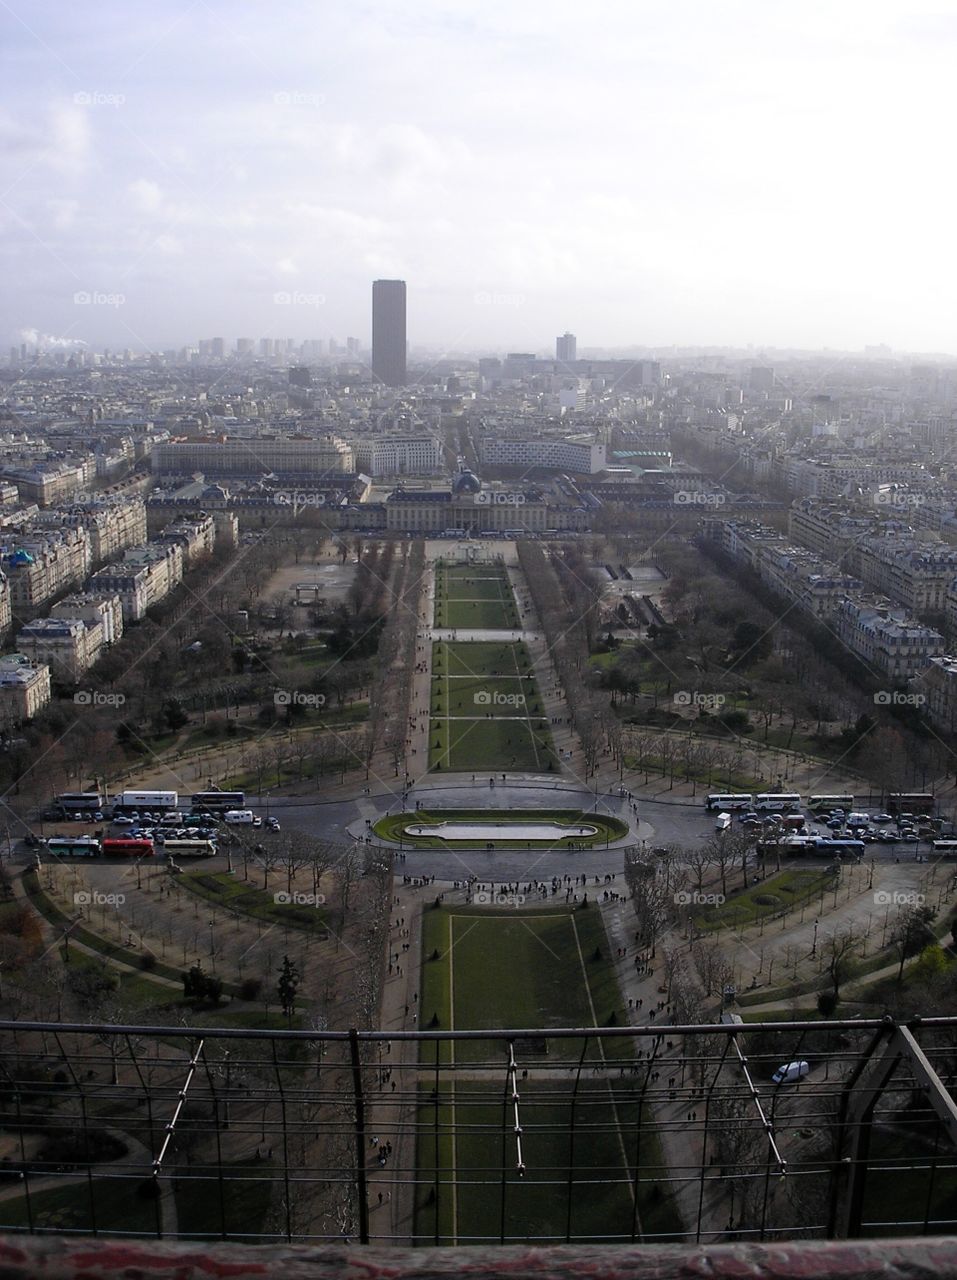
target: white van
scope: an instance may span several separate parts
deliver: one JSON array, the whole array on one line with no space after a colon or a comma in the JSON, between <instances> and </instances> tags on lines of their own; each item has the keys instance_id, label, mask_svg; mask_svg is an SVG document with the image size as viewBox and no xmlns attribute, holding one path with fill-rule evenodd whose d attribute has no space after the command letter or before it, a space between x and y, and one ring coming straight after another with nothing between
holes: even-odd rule
<instances>
[{"instance_id":1,"label":"white van","mask_svg":"<svg viewBox=\"0 0 957 1280\"><path fill-rule=\"evenodd\" d=\"M720 832L728 830L732 824L732 816L730 813L722 812L717 817L715 825L715 831Z\"/></svg>"},{"instance_id":2,"label":"white van","mask_svg":"<svg viewBox=\"0 0 957 1280\"><path fill-rule=\"evenodd\" d=\"M241 810L229 810L224 813L223 818L224 822L231 825L254 825L254 815L252 810L246 809Z\"/></svg>"},{"instance_id":3,"label":"white van","mask_svg":"<svg viewBox=\"0 0 957 1280\"><path fill-rule=\"evenodd\" d=\"M798 1082L809 1074L810 1068L808 1061L796 1060L781 1065L772 1075L772 1082L777 1085Z\"/></svg>"}]
</instances>

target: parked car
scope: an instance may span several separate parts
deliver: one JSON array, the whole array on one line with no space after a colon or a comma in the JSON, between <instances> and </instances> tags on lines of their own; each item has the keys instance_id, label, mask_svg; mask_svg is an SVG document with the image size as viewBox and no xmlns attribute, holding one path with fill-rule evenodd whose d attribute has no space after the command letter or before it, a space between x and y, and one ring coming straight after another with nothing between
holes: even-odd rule
<instances>
[{"instance_id":1,"label":"parked car","mask_svg":"<svg viewBox=\"0 0 957 1280\"><path fill-rule=\"evenodd\" d=\"M809 1074L810 1069L809 1062L802 1060L796 1060L781 1065L772 1075L772 1082L777 1085L798 1082Z\"/></svg>"},{"instance_id":2,"label":"parked car","mask_svg":"<svg viewBox=\"0 0 957 1280\"><path fill-rule=\"evenodd\" d=\"M893 822L893 816L887 813L879 813L872 816L872 820L876 823L883 824Z\"/></svg>"},{"instance_id":3,"label":"parked car","mask_svg":"<svg viewBox=\"0 0 957 1280\"><path fill-rule=\"evenodd\" d=\"M134 822L133 818L121 815L113 818L113 824L116 826L133 826Z\"/></svg>"},{"instance_id":4,"label":"parked car","mask_svg":"<svg viewBox=\"0 0 957 1280\"><path fill-rule=\"evenodd\" d=\"M270 830L278 833L281 829L279 820L277 818L270 816L265 819L265 826Z\"/></svg>"}]
</instances>

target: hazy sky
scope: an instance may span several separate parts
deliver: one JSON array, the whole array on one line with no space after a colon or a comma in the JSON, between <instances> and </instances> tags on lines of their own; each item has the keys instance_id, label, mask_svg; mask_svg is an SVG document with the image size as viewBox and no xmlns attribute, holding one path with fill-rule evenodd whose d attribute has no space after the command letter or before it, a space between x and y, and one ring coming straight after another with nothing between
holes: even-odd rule
<instances>
[{"instance_id":1,"label":"hazy sky","mask_svg":"<svg viewBox=\"0 0 957 1280\"><path fill-rule=\"evenodd\" d=\"M719 343L849 347L881 341L912 350L957 350L953 324L955 279L953 123L957 116L957 2L925 6L889 0L679 0L650 4L643 0L376 0L375 4L252 0L99 0L95 5L1 0L5 71L0 117L3 298L0 337L9 343L27 329L119 346L179 346L205 336L370 337L371 279L381 275L408 279L410 340L453 348L543 349L568 327L583 345Z\"/></svg>"}]
</instances>

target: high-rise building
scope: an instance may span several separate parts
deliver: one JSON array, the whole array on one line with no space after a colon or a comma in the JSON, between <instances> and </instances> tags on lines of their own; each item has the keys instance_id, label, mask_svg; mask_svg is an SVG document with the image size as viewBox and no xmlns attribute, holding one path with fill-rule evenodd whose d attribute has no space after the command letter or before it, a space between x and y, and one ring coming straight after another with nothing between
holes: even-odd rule
<instances>
[{"instance_id":1,"label":"high-rise building","mask_svg":"<svg viewBox=\"0 0 957 1280\"><path fill-rule=\"evenodd\" d=\"M373 282L372 353L372 369L375 376L388 386L397 387L402 386L407 382L406 365L406 282L401 280L378 280Z\"/></svg>"},{"instance_id":2,"label":"high-rise building","mask_svg":"<svg viewBox=\"0 0 957 1280\"><path fill-rule=\"evenodd\" d=\"M225 340L220 337L214 337L210 343L210 354L213 359L223 359L225 355Z\"/></svg>"},{"instance_id":3,"label":"high-rise building","mask_svg":"<svg viewBox=\"0 0 957 1280\"><path fill-rule=\"evenodd\" d=\"M346 343L348 356L358 357L360 350L360 339L353 337L347 337Z\"/></svg>"},{"instance_id":4,"label":"high-rise building","mask_svg":"<svg viewBox=\"0 0 957 1280\"><path fill-rule=\"evenodd\" d=\"M577 357L577 341L575 335L566 331L564 334L556 338L556 360L565 363L572 363L576 361Z\"/></svg>"}]
</instances>

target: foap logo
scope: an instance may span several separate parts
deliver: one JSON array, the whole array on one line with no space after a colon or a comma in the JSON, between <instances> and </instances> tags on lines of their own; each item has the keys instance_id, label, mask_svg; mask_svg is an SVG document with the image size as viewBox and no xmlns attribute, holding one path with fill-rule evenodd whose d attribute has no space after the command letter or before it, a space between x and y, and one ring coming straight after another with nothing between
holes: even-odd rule
<instances>
[{"instance_id":1,"label":"foap logo","mask_svg":"<svg viewBox=\"0 0 957 1280\"><path fill-rule=\"evenodd\" d=\"M524 895L508 893L493 893L486 891L479 891L474 894L472 900L475 905L483 905L519 907L525 905L526 899Z\"/></svg>"},{"instance_id":2,"label":"foap logo","mask_svg":"<svg viewBox=\"0 0 957 1280\"><path fill-rule=\"evenodd\" d=\"M120 93L113 93L96 91L79 91L73 94L74 104L80 106L98 107L103 106L117 108L125 104L127 100L125 95Z\"/></svg>"},{"instance_id":3,"label":"foap logo","mask_svg":"<svg viewBox=\"0 0 957 1280\"><path fill-rule=\"evenodd\" d=\"M926 899L924 895L916 892L890 891L882 890L874 893L874 903L878 906L913 907L919 907L925 905Z\"/></svg>"},{"instance_id":4,"label":"foap logo","mask_svg":"<svg viewBox=\"0 0 957 1280\"><path fill-rule=\"evenodd\" d=\"M79 706L98 706L119 707L124 705L126 701L125 695L118 693L108 693L92 690L80 690L75 693L73 699L74 703Z\"/></svg>"},{"instance_id":5,"label":"foap logo","mask_svg":"<svg viewBox=\"0 0 957 1280\"><path fill-rule=\"evenodd\" d=\"M496 292L482 290L475 293L474 298L474 304L480 306L503 306L518 307L524 305L526 301L525 295L518 293Z\"/></svg>"},{"instance_id":6,"label":"foap logo","mask_svg":"<svg viewBox=\"0 0 957 1280\"><path fill-rule=\"evenodd\" d=\"M282 506L303 507L309 506L320 507L326 505L326 495L322 493L314 493L302 491L276 491L273 496L273 504Z\"/></svg>"},{"instance_id":7,"label":"foap logo","mask_svg":"<svg viewBox=\"0 0 957 1280\"><path fill-rule=\"evenodd\" d=\"M327 98L323 94L310 91L288 90L274 92L273 97L274 104L278 106L290 106L295 107L304 106L314 108L324 106Z\"/></svg>"},{"instance_id":8,"label":"foap logo","mask_svg":"<svg viewBox=\"0 0 957 1280\"><path fill-rule=\"evenodd\" d=\"M321 708L327 703L325 695L298 691L278 690L274 694L274 704L281 707L298 706Z\"/></svg>"},{"instance_id":9,"label":"foap logo","mask_svg":"<svg viewBox=\"0 0 957 1280\"><path fill-rule=\"evenodd\" d=\"M126 899L125 895L120 893L105 893L95 890L88 891L76 891L73 896L74 905L79 907L100 906L120 907L125 903Z\"/></svg>"},{"instance_id":10,"label":"foap logo","mask_svg":"<svg viewBox=\"0 0 957 1280\"><path fill-rule=\"evenodd\" d=\"M723 706L726 701L725 695L718 693L703 693L695 691L677 691L673 696L673 702L679 707L694 707L709 711L715 710Z\"/></svg>"},{"instance_id":11,"label":"foap logo","mask_svg":"<svg viewBox=\"0 0 957 1280\"><path fill-rule=\"evenodd\" d=\"M98 291L90 291L83 290L73 293L73 305L110 306L117 308L123 306L126 302L126 296L121 293L109 293Z\"/></svg>"},{"instance_id":12,"label":"foap logo","mask_svg":"<svg viewBox=\"0 0 957 1280\"><path fill-rule=\"evenodd\" d=\"M320 307L325 305L326 301L325 295L320 293L309 293L298 291L276 291L273 296L273 305L294 306L303 306Z\"/></svg>"},{"instance_id":13,"label":"foap logo","mask_svg":"<svg viewBox=\"0 0 957 1280\"><path fill-rule=\"evenodd\" d=\"M475 705L484 707L493 706L524 707L526 703L526 696L522 694L506 694L496 691L479 690L474 696Z\"/></svg>"},{"instance_id":14,"label":"foap logo","mask_svg":"<svg viewBox=\"0 0 957 1280\"><path fill-rule=\"evenodd\" d=\"M926 702L926 696L919 693L906 693L896 690L891 691L881 690L874 693L874 703L879 706L899 706L922 707Z\"/></svg>"},{"instance_id":15,"label":"foap logo","mask_svg":"<svg viewBox=\"0 0 957 1280\"><path fill-rule=\"evenodd\" d=\"M273 894L274 905L287 906L306 906L315 907L325 905L326 897L322 894L298 892L299 891L287 892L280 891Z\"/></svg>"},{"instance_id":16,"label":"foap logo","mask_svg":"<svg viewBox=\"0 0 957 1280\"><path fill-rule=\"evenodd\" d=\"M673 500L675 505L712 506L722 506L726 501L725 495L720 493L707 493L696 491L676 491Z\"/></svg>"},{"instance_id":17,"label":"foap logo","mask_svg":"<svg viewBox=\"0 0 957 1280\"><path fill-rule=\"evenodd\" d=\"M718 893L705 893L696 891L680 891L674 894L674 904L681 906L720 906L726 901L725 895Z\"/></svg>"},{"instance_id":18,"label":"foap logo","mask_svg":"<svg viewBox=\"0 0 957 1280\"><path fill-rule=\"evenodd\" d=\"M875 506L897 509L917 508L923 506L927 500L923 495L914 493L898 492L891 490L879 490L873 494L873 502Z\"/></svg>"},{"instance_id":19,"label":"foap logo","mask_svg":"<svg viewBox=\"0 0 957 1280\"><path fill-rule=\"evenodd\" d=\"M482 491L474 495L473 499L474 505L502 505L519 506L525 504L526 498L524 493L510 492L498 492Z\"/></svg>"}]
</instances>

